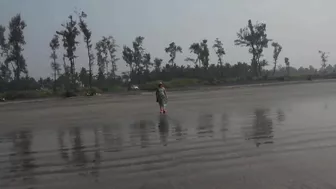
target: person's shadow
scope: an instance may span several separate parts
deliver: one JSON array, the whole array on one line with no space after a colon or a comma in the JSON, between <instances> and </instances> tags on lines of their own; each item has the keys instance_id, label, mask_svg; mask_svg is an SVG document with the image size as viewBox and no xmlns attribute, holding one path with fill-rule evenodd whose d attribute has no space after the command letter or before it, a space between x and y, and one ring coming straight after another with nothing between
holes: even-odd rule
<instances>
[{"instance_id":1,"label":"person's shadow","mask_svg":"<svg viewBox=\"0 0 336 189\"><path fill-rule=\"evenodd\" d=\"M162 114L162 115L159 116L159 123L158 125L160 137L161 143L165 146L167 146L168 140L169 127L169 123L167 115Z\"/></svg>"}]
</instances>

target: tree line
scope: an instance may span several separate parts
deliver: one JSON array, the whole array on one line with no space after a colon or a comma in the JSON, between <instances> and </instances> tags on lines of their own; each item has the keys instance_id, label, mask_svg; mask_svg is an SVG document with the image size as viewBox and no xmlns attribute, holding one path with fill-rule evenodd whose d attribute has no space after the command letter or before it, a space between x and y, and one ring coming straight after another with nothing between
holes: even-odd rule
<instances>
[{"instance_id":1,"label":"tree line","mask_svg":"<svg viewBox=\"0 0 336 189\"><path fill-rule=\"evenodd\" d=\"M234 45L246 47L251 55L251 63L241 62L233 64L225 62L226 53L222 41L217 37L210 46L208 39L204 39L191 44L187 50L193 55L185 58L185 62L191 62L193 66L187 65L177 65L175 60L177 56L182 56L183 48L173 41L163 49L170 57L166 64L161 58L152 56L144 47L145 38L141 36L136 37L131 46L118 46L113 36L104 36L97 42L92 42L92 32L86 20L88 15L82 11L69 15L65 24L61 24L62 28L53 35L49 44L52 74L52 78L41 78L37 81L28 75L27 64L23 55L25 42L24 31L27 25L19 13L11 18L7 27L0 25L0 92L8 90L29 90L43 86L55 90L73 90L79 87L91 88L94 86L100 88L108 88L112 86L129 86L159 80L167 81L176 78L196 78L204 80L251 80L262 77L271 77L295 75L311 75L320 73L324 74L334 72L336 66L327 65L329 52L319 51L322 64L319 70L310 65L308 69L301 67L297 69L290 66L290 59L286 56L283 61L285 66L281 66L279 58L283 48L279 43L268 37L265 23L253 23L249 19L246 27L241 28L237 33L237 37L234 41ZM87 51L87 66L81 68L80 72L76 72L76 51L79 44L85 44ZM264 51L270 44L273 49L273 58L271 62L263 58ZM124 62L129 69L120 75L117 74L118 64ZM210 52L216 53L217 63L210 62ZM269 64L273 65L272 71L264 68ZM60 47L64 49L64 53L60 56ZM120 52L123 62L117 57Z\"/></svg>"}]
</instances>

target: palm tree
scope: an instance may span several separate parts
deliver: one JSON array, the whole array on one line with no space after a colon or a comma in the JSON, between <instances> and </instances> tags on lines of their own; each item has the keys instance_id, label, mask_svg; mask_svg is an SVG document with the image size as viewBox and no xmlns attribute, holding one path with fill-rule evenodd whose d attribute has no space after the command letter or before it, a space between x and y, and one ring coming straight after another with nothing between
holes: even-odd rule
<instances>
[{"instance_id":1,"label":"palm tree","mask_svg":"<svg viewBox=\"0 0 336 189\"><path fill-rule=\"evenodd\" d=\"M172 44L171 42L167 48L165 48L165 52L168 53L169 53L170 57L169 63L171 63L173 65L176 63L174 62L176 57L177 52L178 53L182 53L182 47L176 45L175 42L172 42Z\"/></svg>"},{"instance_id":2,"label":"palm tree","mask_svg":"<svg viewBox=\"0 0 336 189\"><path fill-rule=\"evenodd\" d=\"M157 58L154 59L154 64L155 70L156 72L160 72L161 70L162 61L164 60Z\"/></svg>"},{"instance_id":3,"label":"palm tree","mask_svg":"<svg viewBox=\"0 0 336 189\"><path fill-rule=\"evenodd\" d=\"M53 60L51 64L51 67L54 73L54 80L53 89L55 93L56 91L56 85L57 75L59 75L60 69L61 71L60 65L57 61L58 56L57 55L56 51L59 47L60 46L59 41L58 35L54 35L54 36L50 42L49 45L52 51L50 58Z\"/></svg>"}]
</instances>

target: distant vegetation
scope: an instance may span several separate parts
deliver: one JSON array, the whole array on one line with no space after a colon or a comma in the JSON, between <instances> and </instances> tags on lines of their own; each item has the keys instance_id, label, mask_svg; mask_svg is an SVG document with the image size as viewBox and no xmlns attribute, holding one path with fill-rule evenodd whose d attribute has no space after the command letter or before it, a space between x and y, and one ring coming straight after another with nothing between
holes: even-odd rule
<instances>
[{"instance_id":1,"label":"distant vegetation","mask_svg":"<svg viewBox=\"0 0 336 189\"><path fill-rule=\"evenodd\" d=\"M23 55L25 42L24 31L27 26L20 14L15 15L9 22L7 27L0 25L0 96L8 99L45 97L55 95L73 96L85 94L92 95L98 92L118 91L130 89L131 85L139 85L142 90L153 90L158 81L164 81L168 88L205 85L238 84L260 82L308 79L315 77L326 77L336 71L336 65L327 64L329 52L318 51L322 63L321 68L317 69L312 66L305 68L295 68L290 65L290 60L287 56L284 60L277 60L284 47L274 40L267 36L265 23L254 23L248 19L247 25L237 32L237 37L234 41L234 45L246 47L251 56L251 62L245 62L229 63L225 61L226 52L223 43L217 38L210 42L206 39L201 39L191 44L188 48L184 49L176 42L172 42L161 49L169 55L169 60L164 60L151 54L145 49L145 38L141 36L135 37L132 46L119 46L113 36L104 36L99 41L93 42L91 38L92 33L86 19L88 15L83 12L76 12L69 16L65 24L60 25L64 28L51 35L51 40L49 44L52 78L42 78L36 80L28 75L27 63ZM85 45L87 52L87 66L80 69L76 68L76 50L79 45ZM185 58L186 63L191 61L192 65L176 65L176 56L182 57L184 51L190 51L194 56ZM263 52L270 44L273 49L273 60L267 60L263 58ZM119 64L126 64L129 69L120 75L116 74ZM209 61L210 53L216 53L217 61ZM270 71L264 68L269 64L274 65ZM64 48L64 54L60 53L60 48ZM122 58L122 62L118 57Z\"/></svg>"}]
</instances>

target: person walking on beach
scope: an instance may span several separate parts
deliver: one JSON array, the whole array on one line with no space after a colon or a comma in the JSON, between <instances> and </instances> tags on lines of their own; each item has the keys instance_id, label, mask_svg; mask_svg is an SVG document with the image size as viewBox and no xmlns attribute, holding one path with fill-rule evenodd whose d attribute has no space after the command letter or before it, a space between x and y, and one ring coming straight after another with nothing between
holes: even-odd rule
<instances>
[{"instance_id":1,"label":"person walking on beach","mask_svg":"<svg viewBox=\"0 0 336 189\"><path fill-rule=\"evenodd\" d=\"M160 113L166 113L166 107L168 99L167 97L166 90L164 87L162 82L160 82L156 91L156 102L158 102L160 109Z\"/></svg>"}]
</instances>

